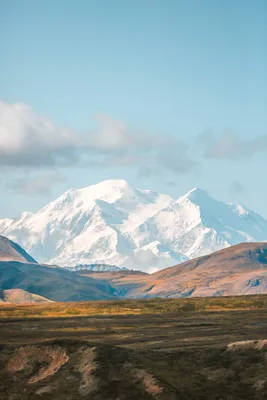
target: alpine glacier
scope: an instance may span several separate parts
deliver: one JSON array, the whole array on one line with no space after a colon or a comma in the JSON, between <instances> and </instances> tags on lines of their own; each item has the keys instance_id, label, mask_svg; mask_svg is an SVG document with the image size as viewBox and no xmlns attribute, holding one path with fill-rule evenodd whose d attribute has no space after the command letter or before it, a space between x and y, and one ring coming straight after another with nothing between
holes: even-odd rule
<instances>
[{"instance_id":1,"label":"alpine glacier","mask_svg":"<svg viewBox=\"0 0 267 400\"><path fill-rule=\"evenodd\" d=\"M0 233L17 242L39 262L69 267L81 264L106 264L152 272L180 263L190 258L198 257L241 242L267 240L267 221L259 215L239 204L227 204L214 199L201 189L194 189L176 200L167 195L156 193L152 191L133 188L124 180L109 180L81 189L71 189L36 213L25 212L17 219L0 219Z\"/></svg>"}]
</instances>

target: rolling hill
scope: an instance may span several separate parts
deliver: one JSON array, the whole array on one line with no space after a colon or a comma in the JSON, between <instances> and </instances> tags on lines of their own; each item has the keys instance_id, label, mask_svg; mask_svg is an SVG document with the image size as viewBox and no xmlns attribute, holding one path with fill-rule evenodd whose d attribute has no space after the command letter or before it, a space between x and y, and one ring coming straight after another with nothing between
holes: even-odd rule
<instances>
[{"instance_id":1,"label":"rolling hill","mask_svg":"<svg viewBox=\"0 0 267 400\"><path fill-rule=\"evenodd\" d=\"M39 295L54 301L78 301L85 300L108 299L117 299L113 294L113 288L107 283L94 279L80 276L75 273L59 268L30 263L24 263L13 261L0 262L0 289L22 289L33 294Z\"/></svg>"},{"instance_id":2,"label":"rolling hill","mask_svg":"<svg viewBox=\"0 0 267 400\"><path fill-rule=\"evenodd\" d=\"M166 298L208 296L222 296L267 293L267 243L245 243L227 248L203 257L197 258L152 274L108 272L104 273L90 273L90 276L103 280L107 282L116 289L116 295L120 297L133 298L145 298L162 297ZM89 273L83 270L83 274Z\"/></svg>"},{"instance_id":3,"label":"rolling hill","mask_svg":"<svg viewBox=\"0 0 267 400\"><path fill-rule=\"evenodd\" d=\"M48 303L52 301L41 296L27 292L27 291L20 289L11 289L7 290L0 290L0 302L6 303L25 304L33 304Z\"/></svg>"},{"instance_id":4,"label":"rolling hill","mask_svg":"<svg viewBox=\"0 0 267 400\"><path fill-rule=\"evenodd\" d=\"M36 261L22 248L16 243L3 236L0 236L0 262L3 261L11 261L9 260L16 261L25 262L36 263Z\"/></svg>"},{"instance_id":5,"label":"rolling hill","mask_svg":"<svg viewBox=\"0 0 267 400\"><path fill-rule=\"evenodd\" d=\"M1 235L0 240L0 297L2 301L7 301L19 303L32 302L40 302L40 295L44 300L65 301L75 301L97 299L117 299L113 294L113 289L109 284L90 278L80 276L75 273L56 266L40 265L34 260L19 246Z\"/></svg>"}]
</instances>

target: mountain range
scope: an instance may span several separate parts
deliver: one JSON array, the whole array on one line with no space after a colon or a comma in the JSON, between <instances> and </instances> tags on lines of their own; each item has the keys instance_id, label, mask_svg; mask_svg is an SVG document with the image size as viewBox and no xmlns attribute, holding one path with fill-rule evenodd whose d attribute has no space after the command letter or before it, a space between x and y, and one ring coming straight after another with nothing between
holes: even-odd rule
<instances>
[{"instance_id":1,"label":"mountain range","mask_svg":"<svg viewBox=\"0 0 267 400\"><path fill-rule=\"evenodd\" d=\"M169 196L151 191L133 188L125 180L109 180L81 189L71 189L57 199L35 213L23 212L18 219L0 219L0 233L15 241L41 263L54 264L65 267L74 267L85 264L107 264L151 273L187 260L209 254L215 251L243 242L259 242L267 240L267 221L258 214L237 203L229 204L216 200L200 189L194 189L176 200Z\"/></svg>"},{"instance_id":2,"label":"mountain range","mask_svg":"<svg viewBox=\"0 0 267 400\"><path fill-rule=\"evenodd\" d=\"M113 300L124 298L152 298L156 297L173 298L199 296L218 296L267 293L267 243L245 243L229 247L211 254L197 258L151 274L138 271L124 269L118 270L76 270L71 271L55 266L51 266L34 262L16 261L17 254L13 252L14 243L10 242L7 247L8 239L0 236L0 249L5 246L9 261L0 260L0 302L12 302L23 303L27 302L66 301L98 300L102 299ZM25 257L31 257L26 253L21 249Z\"/></svg>"}]
</instances>

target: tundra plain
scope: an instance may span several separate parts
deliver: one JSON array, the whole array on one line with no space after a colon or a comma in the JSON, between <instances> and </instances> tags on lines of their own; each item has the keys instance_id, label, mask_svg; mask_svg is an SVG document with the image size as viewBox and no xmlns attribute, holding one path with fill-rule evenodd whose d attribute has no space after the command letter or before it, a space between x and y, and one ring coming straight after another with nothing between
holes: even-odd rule
<instances>
[{"instance_id":1,"label":"tundra plain","mask_svg":"<svg viewBox=\"0 0 267 400\"><path fill-rule=\"evenodd\" d=\"M0 339L1 347L0 366L0 399L50 399L131 400L144 399L177 400L193 399L197 400L216 399L234 400L263 399L267 397L267 380L266 376L267 356L267 296L263 295L230 297L107 301L71 303L46 303L31 305L2 304L0 308Z\"/></svg>"}]
</instances>

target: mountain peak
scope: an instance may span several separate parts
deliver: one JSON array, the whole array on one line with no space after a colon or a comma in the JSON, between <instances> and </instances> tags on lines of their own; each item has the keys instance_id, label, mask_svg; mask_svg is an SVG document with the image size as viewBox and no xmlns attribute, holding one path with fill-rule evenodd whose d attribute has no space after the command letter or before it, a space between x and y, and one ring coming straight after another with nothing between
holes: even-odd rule
<instances>
[{"instance_id":1,"label":"mountain peak","mask_svg":"<svg viewBox=\"0 0 267 400\"><path fill-rule=\"evenodd\" d=\"M108 180L104 180L96 184L95 186L102 185L106 185L122 187L127 186L129 185L127 181L124 179L106 179Z\"/></svg>"},{"instance_id":2,"label":"mountain peak","mask_svg":"<svg viewBox=\"0 0 267 400\"><path fill-rule=\"evenodd\" d=\"M95 188L102 188L107 190L112 189L124 189L130 187L129 183L126 180L122 179L108 179L110 180L105 180L98 183L94 185L91 185ZM89 187L91 187L90 185Z\"/></svg>"},{"instance_id":3,"label":"mountain peak","mask_svg":"<svg viewBox=\"0 0 267 400\"><path fill-rule=\"evenodd\" d=\"M211 199L211 198L207 192L199 188L194 188L178 199L179 202L183 200L188 199L191 201L200 205L199 203L204 202Z\"/></svg>"},{"instance_id":4,"label":"mountain peak","mask_svg":"<svg viewBox=\"0 0 267 400\"><path fill-rule=\"evenodd\" d=\"M105 194L115 190L116 191L122 191L133 190L133 189L126 180L122 179L108 179L110 180L105 180L95 184L90 185L81 189L78 189L79 192L84 192L88 191L93 192L97 195Z\"/></svg>"},{"instance_id":5,"label":"mountain peak","mask_svg":"<svg viewBox=\"0 0 267 400\"><path fill-rule=\"evenodd\" d=\"M57 199L53 202L48 205L49 208L53 208L56 204L60 208L70 205L74 203L81 205L83 203L85 208L90 206L95 200L102 200L107 202L112 203L117 200L126 195L126 197L134 194L134 190L126 181L122 179L118 179L114 180L110 179L111 180L107 180L81 188L71 189L67 191Z\"/></svg>"},{"instance_id":6,"label":"mountain peak","mask_svg":"<svg viewBox=\"0 0 267 400\"><path fill-rule=\"evenodd\" d=\"M207 195L207 192L206 192L200 188L194 187L196 188L191 189L185 196L196 195L203 194Z\"/></svg>"},{"instance_id":7,"label":"mountain peak","mask_svg":"<svg viewBox=\"0 0 267 400\"><path fill-rule=\"evenodd\" d=\"M90 199L90 200L94 199L98 199L106 201L112 203L123 197L128 198L135 195L135 189L130 186L126 180L120 179L113 179L115 180L109 179L111 180L106 180L90 186L77 190L77 195L85 200Z\"/></svg>"}]
</instances>

